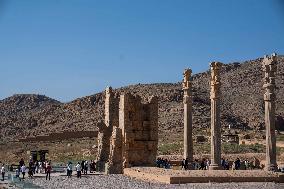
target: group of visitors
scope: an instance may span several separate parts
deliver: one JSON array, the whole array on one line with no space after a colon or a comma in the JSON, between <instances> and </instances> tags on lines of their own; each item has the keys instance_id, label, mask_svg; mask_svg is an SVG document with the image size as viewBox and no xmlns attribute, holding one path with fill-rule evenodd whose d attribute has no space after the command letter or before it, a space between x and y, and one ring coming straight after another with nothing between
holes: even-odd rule
<instances>
[{"instance_id":1,"label":"group of visitors","mask_svg":"<svg viewBox=\"0 0 284 189\"><path fill-rule=\"evenodd\" d=\"M156 166L160 168L170 169L170 164L168 160L166 159L161 158L157 158L156 162Z\"/></svg>"},{"instance_id":2,"label":"group of visitors","mask_svg":"<svg viewBox=\"0 0 284 189\"><path fill-rule=\"evenodd\" d=\"M221 160L221 165L222 169L227 170L229 170L231 166L232 171L233 170L237 170L244 169L246 170L254 168L262 168L257 164L259 163L253 163L254 165L254 167L250 161L249 163L248 159L242 162L239 158L236 158L235 161L231 162L227 159L223 158ZM211 160L203 158L200 162L197 158L193 162L189 162L188 158L182 160L181 165L182 170L186 170L190 169L197 170L209 170L210 162L210 161ZM256 160L253 161L256 162Z\"/></svg>"},{"instance_id":3,"label":"group of visitors","mask_svg":"<svg viewBox=\"0 0 284 189\"><path fill-rule=\"evenodd\" d=\"M181 165L182 170L208 170L209 168L210 163L209 159L207 159L203 158L200 162L198 161L200 160L196 159L192 162L189 162L188 158L182 160Z\"/></svg>"},{"instance_id":4,"label":"group of visitors","mask_svg":"<svg viewBox=\"0 0 284 189\"><path fill-rule=\"evenodd\" d=\"M195 159L192 165L193 169L196 170L209 170L210 160L208 159L203 158L199 163L199 160L197 159Z\"/></svg>"},{"instance_id":5,"label":"group of visitors","mask_svg":"<svg viewBox=\"0 0 284 189\"><path fill-rule=\"evenodd\" d=\"M229 160L227 159L221 158L221 165L224 170L229 170L230 168Z\"/></svg>"},{"instance_id":6,"label":"group of visitors","mask_svg":"<svg viewBox=\"0 0 284 189\"><path fill-rule=\"evenodd\" d=\"M88 161L84 160L82 162L78 162L75 166L74 168L75 168L77 176L77 178L81 178L82 172L84 175L88 174L88 169L91 174L93 172L96 171L96 162L92 160L91 159L90 164ZM67 177L70 178L71 178L73 170L73 167L72 162L68 162L67 167Z\"/></svg>"},{"instance_id":7,"label":"group of visitors","mask_svg":"<svg viewBox=\"0 0 284 189\"><path fill-rule=\"evenodd\" d=\"M34 174L39 173L43 173L43 169L46 176L46 180L50 180L50 176L52 168L51 165L51 161L35 161L32 159L31 158L28 164L28 168L25 164L24 160L22 158L19 162L19 165L17 169L16 170L16 177L20 178L20 174L22 174L22 179L25 179L26 172L27 173L29 178L33 178Z\"/></svg>"},{"instance_id":8,"label":"group of visitors","mask_svg":"<svg viewBox=\"0 0 284 189\"><path fill-rule=\"evenodd\" d=\"M13 172L15 170L15 176L21 180L21 179L25 179L27 173L29 178L33 178L34 174L39 173L43 173L43 169L46 176L46 180L50 179L51 169L52 171L51 163L50 161L46 161L42 162L38 161L34 161L31 159L28 164L28 166L27 167L23 158L19 161L19 163L16 169L14 169L13 165L12 164L9 168L8 166L9 171ZM4 181L6 170L5 164L0 162L1 165L2 163L1 170L2 180Z\"/></svg>"}]
</instances>

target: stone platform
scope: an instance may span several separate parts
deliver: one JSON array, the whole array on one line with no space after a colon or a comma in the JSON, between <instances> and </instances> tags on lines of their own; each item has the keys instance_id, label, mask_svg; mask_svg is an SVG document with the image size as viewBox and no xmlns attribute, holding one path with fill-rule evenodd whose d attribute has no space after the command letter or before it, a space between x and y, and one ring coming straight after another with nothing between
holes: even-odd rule
<instances>
[{"instance_id":1,"label":"stone platform","mask_svg":"<svg viewBox=\"0 0 284 189\"><path fill-rule=\"evenodd\" d=\"M279 173L269 172L261 170L211 170L210 171L206 170L193 170L189 171L165 169L152 167L135 167L129 168L124 169L124 175L134 178L140 179L149 182L154 182L170 184L200 183L217 182L217 183L232 182L275 182L284 183L284 173Z\"/></svg>"}]
</instances>

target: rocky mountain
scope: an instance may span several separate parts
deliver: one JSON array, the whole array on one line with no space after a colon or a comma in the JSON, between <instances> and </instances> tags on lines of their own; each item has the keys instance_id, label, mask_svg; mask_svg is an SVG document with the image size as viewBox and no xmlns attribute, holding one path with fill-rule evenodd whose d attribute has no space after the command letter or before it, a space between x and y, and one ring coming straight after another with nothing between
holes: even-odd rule
<instances>
[{"instance_id":1,"label":"rocky mountain","mask_svg":"<svg viewBox=\"0 0 284 189\"><path fill-rule=\"evenodd\" d=\"M6 141L24 137L63 131L96 130L95 125L99 119L103 119L104 113L104 93L100 93L77 99L69 103L62 103L41 95L15 95L0 101L0 136L2 141ZM246 61L242 63L237 63L225 64L221 70L222 92L221 113L222 121L222 127L226 127L230 124L232 127L236 127L248 129L264 129L264 108L262 83L263 74L261 66L262 58L254 60ZM126 91L140 95L145 98L151 95L156 95L159 99L159 133L162 138L166 137L168 133L178 133L182 134L183 128L183 107L182 103L183 93L181 87L181 83L162 83L160 84L141 84L124 87L115 90L116 95ZM210 124L210 110L209 85L210 71L193 75L193 124L196 133L201 128L209 128ZM284 127L284 56L278 56L278 68L276 82L277 88L276 92L277 96L277 127Z\"/></svg>"}]
</instances>

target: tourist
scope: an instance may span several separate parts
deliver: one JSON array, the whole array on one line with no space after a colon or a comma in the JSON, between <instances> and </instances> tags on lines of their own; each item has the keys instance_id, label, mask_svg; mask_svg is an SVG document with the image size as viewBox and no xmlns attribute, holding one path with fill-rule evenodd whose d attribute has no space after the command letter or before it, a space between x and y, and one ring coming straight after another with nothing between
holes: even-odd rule
<instances>
[{"instance_id":1,"label":"tourist","mask_svg":"<svg viewBox=\"0 0 284 189\"><path fill-rule=\"evenodd\" d=\"M225 170L229 170L229 160L227 158L225 161L225 165L224 163L225 167Z\"/></svg>"},{"instance_id":2,"label":"tourist","mask_svg":"<svg viewBox=\"0 0 284 189\"><path fill-rule=\"evenodd\" d=\"M208 170L209 170L210 162L210 160L208 159L206 159L205 164L205 169Z\"/></svg>"},{"instance_id":3,"label":"tourist","mask_svg":"<svg viewBox=\"0 0 284 189\"><path fill-rule=\"evenodd\" d=\"M236 165L235 161L233 161L232 168L232 170L236 170Z\"/></svg>"},{"instance_id":4,"label":"tourist","mask_svg":"<svg viewBox=\"0 0 284 189\"><path fill-rule=\"evenodd\" d=\"M20 167L22 167L25 163L23 159L23 157L19 162Z\"/></svg>"},{"instance_id":5,"label":"tourist","mask_svg":"<svg viewBox=\"0 0 284 189\"><path fill-rule=\"evenodd\" d=\"M221 158L221 167L222 165L223 169L227 169L225 167L225 159L223 158Z\"/></svg>"},{"instance_id":6,"label":"tourist","mask_svg":"<svg viewBox=\"0 0 284 189\"><path fill-rule=\"evenodd\" d=\"M35 163L35 173L39 173L39 162L37 160Z\"/></svg>"},{"instance_id":7,"label":"tourist","mask_svg":"<svg viewBox=\"0 0 284 189\"><path fill-rule=\"evenodd\" d=\"M205 159L203 158L201 162L199 170L201 169L202 170L206 170Z\"/></svg>"},{"instance_id":8,"label":"tourist","mask_svg":"<svg viewBox=\"0 0 284 189\"><path fill-rule=\"evenodd\" d=\"M238 157L235 162L235 169L238 170L240 169L241 165L240 159Z\"/></svg>"},{"instance_id":9,"label":"tourist","mask_svg":"<svg viewBox=\"0 0 284 189\"><path fill-rule=\"evenodd\" d=\"M184 170L185 170L185 160L184 158L181 162L181 169Z\"/></svg>"},{"instance_id":10,"label":"tourist","mask_svg":"<svg viewBox=\"0 0 284 189\"><path fill-rule=\"evenodd\" d=\"M33 168L33 162L31 159L29 163L28 173L28 177L31 178L32 178L34 173Z\"/></svg>"},{"instance_id":11,"label":"tourist","mask_svg":"<svg viewBox=\"0 0 284 189\"><path fill-rule=\"evenodd\" d=\"M77 178L81 178L81 165L79 161L77 165L76 164Z\"/></svg>"},{"instance_id":12,"label":"tourist","mask_svg":"<svg viewBox=\"0 0 284 189\"><path fill-rule=\"evenodd\" d=\"M89 165L88 161L85 161L84 164L84 173L86 176L88 169Z\"/></svg>"},{"instance_id":13,"label":"tourist","mask_svg":"<svg viewBox=\"0 0 284 189\"><path fill-rule=\"evenodd\" d=\"M38 172L41 173L42 173L42 162L40 160L38 163Z\"/></svg>"},{"instance_id":14,"label":"tourist","mask_svg":"<svg viewBox=\"0 0 284 189\"><path fill-rule=\"evenodd\" d=\"M92 173L93 171L96 172L96 162L94 161L91 163L92 167Z\"/></svg>"},{"instance_id":15,"label":"tourist","mask_svg":"<svg viewBox=\"0 0 284 189\"><path fill-rule=\"evenodd\" d=\"M16 178L19 178L20 176L20 166L16 169L15 174Z\"/></svg>"},{"instance_id":16,"label":"tourist","mask_svg":"<svg viewBox=\"0 0 284 189\"><path fill-rule=\"evenodd\" d=\"M95 172L95 161L91 160L90 165L90 172L91 174L94 170Z\"/></svg>"},{"instance_id":17,"label":"tourist","mask_svg":"<svg viewBox=\"0 0 284 189\"><path fill-rule=\"evenodd\" d=\"M49 179L50 181L52 167L51 166L51 162L49 162L46 167L46 180Z\"/></svg>"},{"instance_id":18,"label":"tourist","mask_svg":"<svg viewBox=\"0 0 284 189\"><path fill-rule=\"evenodd\" d=\"M4 181L5 173L5 165L3 163L1 169L2 180Z\"/></svg>"},{"instance_id":19,"label":"tourist","mask_svg":"<svg viewBox=\"0 0 284 189\"><path fill-rule=\"evenodd\" d=\"M84 172L85 166L84 168L85 163L84 159L81 163L81 171Z\"/></svg>"},{"instance_id":20,"label":"tourist","mask_svg":"<svg viewBox=\"0 0 284 189\"><path fill-rule=\"evenodd\" d=\"M186 158L184 166L186 171L187 169L188 171L188 166L189 162L188 158Z\"/></svg>"},{"instance_id":21,"label":"tourist","mask_svg":"<svg viewBox=\"0 0 284 189\"><path fill-rule=\"evenodd\" d=\"M71 178L72 174L72 162L69 162L67 166L67 177L70 178Z\"/></svg>"},{"instance_id":22,"label":"tourist","mask_svg":"<svg viewBox=\"0 0 284 189\"><path fill-rule=\"evenodd\" d=\"M245 170L248 170L249 168L249 162L247 158L244 162L245 166Z\"/></svg>"},{"instance_id":23,"label":"tourist","mask_svg":"<svg viewBox=\"0 0 284 189\"><path fill-rule=\"evenodd\" d=\"M166 169L170 169L170 165L168 160L166 159L165 158L164 168Z\"/></svg>"},{"instance_id":24,"label":"tourist","mask_svg":"<svg viewBox=\"0 0 284 189\"><path fill-rule=\"evenodd\" d=\"M28 171L28 176L29 178L33 178L33 171L32 166L29 166Z\"/></svg>"},{"instance_id":25,"label":"tourist","mask_svg":"<svg viewBox=\"0 0 284 189\"><path fill-rule=\"evenodd\" d=\"M97 166L96 161L93 161L93 166L95 173L97 169Z\"/></svg>"},{"instance_id":26,"label":"tourist","mask_svg":"<svg viewBox=\"0 0 284 189\"><path fill-rule=\"evenodd\" d=\"M21 167L22 179L25 179L26 167L24 163Z\"/></svg>"},{"instance_id":27,"label":"tourist","mask_svg":"<svg viewBox=\"0 0 284 189\"><path fill-rule=\"evenodd\" d=\"M199 164L198 159L195 159L194 164L194 169L197 170L199 169Z\"/></svg>"},{"instance_id":28,"label":"tourist","mask_svg":"<svg viewBox=\"0 0 284 189\"><path fill-rule=\"evenodd\" d=\"M159 169L161 166L161 158L157 158L156 163L156 165Z\"/></svg>"},{"instance_id":29,"label":"tourist","mask_svg":"<svg viewBox=\"0 0 284 189\"><path fill-rule=\"evenodd\" d=\"M46 169L48 164L47 160L45 162L44 160L43 166L44 172L46 175Z\"/></svg>"}]
</instances>

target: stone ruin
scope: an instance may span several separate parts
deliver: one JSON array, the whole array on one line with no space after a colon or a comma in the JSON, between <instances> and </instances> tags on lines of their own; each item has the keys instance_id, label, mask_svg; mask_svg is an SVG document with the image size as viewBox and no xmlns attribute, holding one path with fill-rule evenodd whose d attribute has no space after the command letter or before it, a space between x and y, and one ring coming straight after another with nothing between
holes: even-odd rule
<instances>
[{"instance_id":1,"label":"stone ruin","mask_svg":"<svg viewBox=\"0 0 284 189\"><path fill-rule=\"evenodd\" d=\"M104 122L100 121L97 125L98 131L98 149L97 160L96 158L97 163L98 171L104 171L105 169L105 163L108 162L110 153L110 142L113 130L114 127L118 127L119 120L119 108L118 110L119 102L119 98L115 97L114 95L111 87L108 87L105 92L105 118Z\"/></svg>"},{"instance_id":2,"label":"stone ruin","mask_svg":"<svg viewBox=\"0 0 284 189\"><path fill-rule=\"evenodd\" d=\"M105 171L111 174L119 174L123 173L123 169L133 166L151 166L155 165L156 155L157 157L158 139L158 99L155 97L151 97L146 103L142 103L142 98L139 96L134 96L128 93L120 95L120 97L114 97L114 95L111 87L106 89L105 110L105 122L99 122L97 126L99 130L98 137L98 150L97 163L99 171Z\"/></svg>"},{"instance_id":3,"label":"stone ruin","mask_svg":"<svg viewBox=\"0 0 284 189\"><path fill-rule=\"evenodd\" d=\"M276 154L275 119L276 99L275 90L276 86L275 81L275 74L277 70L277 56L275 53L270 56L265 56L262 62L262 67L264 74L264 82L263 86L264 92L265 114L266 137L266 160L265 171L274 171L277 169ZM210 170L216 170L221 169L221 130L220 115L221 111L220 108L221 88L220 68L222 67L222 63L218 62L210 62L211 77L210 82L211 116L211 163L209 167ZM192 103L191 87L190 81L191 73L191 69L186 69L184 72L184 80L183 84L184 96L184 115L184 157L190 160L193 155L193 149L191 148L192 144L192 121L191 106L187 105ZM238 143L238 135L223 135L226 137L233 137L234 141Z\"/></svg>"},{"instance_id":4,"label":"stone ruin","mask_svg":"<svg viewBox=\"0 0 284 189\"><path fill-rule=\"evenodd\" d=\"M152 97L144 105L140 96L134 96L128 93L124 94L119 97L115 97L110 87L106 89L105 112L105 122L100 122L98 125L99 132L98 137L98 155L97 160L100 171L104 170L108 173L113 174L118 174L123 173L123 169L133 166L153 166L157 155L158 139L158 101L156 97ZM263 61L263 70L265 74L263 87L265 91L264 95L265 107L266 143L266 170L271 171L275 170L277 165L276 160L275 120L275 76L277 59L275 53L269 57L267 55ZM210 93L211 105L211 159L210 170L217 170L221 168L221 138L220 109L221 87L220 70L222 63L213 61L210 65L211 69L211 74L210 85L211 89ZM183 87L184 93L184 157L192 161L193 152L192 137L192 103L191 84L190 80L191 74L191 69L186 69L184 73Z\"/></svg>"}]
</instances>

